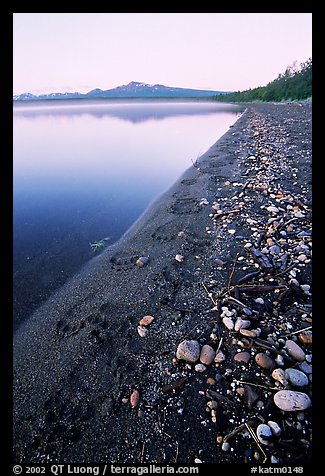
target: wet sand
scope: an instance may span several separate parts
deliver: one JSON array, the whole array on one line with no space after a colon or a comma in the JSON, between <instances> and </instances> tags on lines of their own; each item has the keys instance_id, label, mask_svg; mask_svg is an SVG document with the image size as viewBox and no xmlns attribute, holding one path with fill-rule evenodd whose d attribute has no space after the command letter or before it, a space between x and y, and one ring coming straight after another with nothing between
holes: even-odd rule
<instances>
[{"instance_id":1,"label":"wet sand","mask_svg":"<svg viewBox=\"0 0 325 476\"><path fill-rule=\"evenodd\" d=\"M237 351L233 339L238 337L221 324L211 301L217 302L219 294L228 290L230 285L257 267L250 262L244 246L255 232L246 224L249 218L267 222L270 216L261 217L274 198L268 191L261 193L255 183L259 168L268 167L269 187L287 192L306 207L299 223L303 230L309 226L308 212L311 206L311 104L248 105L246 111L228 132L190 167L177 182L153 204L120 241L97 256L21 325L14 335L14 462L103 463L165 463L193 464L196 457L207 463L253 462L256 448L252 439L249 444L237 441L235 451L223 452L215 439L230 432L240 421L251 418L259 410L241 405L230 384L240 370L232 357ZM184 339L198 339L200 344L209 343L217 348L221 338L226 361L209 367L202 373L195 371L194 366L175 360L177 346ZM226 404L220 410L217 424L212 421L206 409L209 376L217 381L212 388L241 407L232 419ZM311 284L311 260L299 263L299 284ZM155 316L146 337L141 337L137 330L139 320L146 315ZM140 401L136 408L131 408L128 399L134 388L139 389ZM292 449L292 458L310 459L309 445L304 445L298 454ZM182 388L163 392L165 386L184 377L186 381ZM309 441L311 423L306 410L304 438ZM310 296L302 294L294 297L303 306L310 305ZM222 220L210 206L216 201L225 212ZM256 375L256 365L252 358L245 379ZM287 313L283 321L292 321L293 331L302 326ZM267 326L275 326L275 314L264 309L259 314L271 313ZM148 263L140 268L135 263L140 256L149 257ZM280 462L286 462L288 450L278 449ZM254 306L251 295L240 298ZM271 404L267 418L275 411L275 418L280 418ZM180 263L175 259L176 253L185 257ZM291 439L302 440L299 430ZM214 329L218 337L216 341L210 341ZM235 261L244 253L245 261ZM258 398L263 401L268 398L261 393ZM221 373L220 382L214 377Z\"/></svg>"}]
</instances>

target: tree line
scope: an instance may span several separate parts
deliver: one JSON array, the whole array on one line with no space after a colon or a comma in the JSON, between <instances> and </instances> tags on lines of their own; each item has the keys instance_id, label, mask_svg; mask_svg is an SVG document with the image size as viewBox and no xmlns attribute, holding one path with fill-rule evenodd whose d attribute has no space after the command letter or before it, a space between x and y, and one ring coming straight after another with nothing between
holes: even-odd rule
<instances>
[{"instance_id":1,"label":"tree line","mask_svg":"<svg viewBox=\"0 0 325 476\"><path fill-rule=\"evenodd\" d=\"M285 101L304 100L312 96L312 58L309 58L307 61L298 65L296 61L290 66L287 67L284 73L280 74L276 79L266 85L252 89L224 94L216 95L214 99L221 102L248 102L257 101L278 102Z\"/></svg>"}]
</instances>

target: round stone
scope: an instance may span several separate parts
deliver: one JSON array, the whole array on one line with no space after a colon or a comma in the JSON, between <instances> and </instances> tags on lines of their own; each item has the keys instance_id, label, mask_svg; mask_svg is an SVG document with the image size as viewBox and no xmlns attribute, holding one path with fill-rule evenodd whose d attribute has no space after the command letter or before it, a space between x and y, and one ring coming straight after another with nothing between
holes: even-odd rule
<instances>
[{"instance_id":1,"label":"round stone","mask_svg":"<svg viewBox=\"0 0 325 476\"><path fill-rule=\"evenodd\" d=\"M249 352L243 351L244 352L239 352L234 356L234 360L238 362L247 363L249 362L250 358L250 354Z\"/></svg>"},{"instance_id":2,"label":"round stone","mask_svg":"<svg viewBox=\"0 0 325 476\"><path fill-rule=\"evenodd\" d=\"M312 345L312 331L309 330L301 332L298 336L299 342L305 345Z\"/></svg>"},{"instance_id":3,"label":"round stone","mask_svg":"<svg viewBox=\"0 0 325 476\"><path fill-rule=\"evenodd\" d=\"M268 421L267 424L271 429L273 435L277 437L280 436L282 431L281 428L277 422L273 421Z\"/></svg>"},{"instance_id":4,"label":"round stone","mask_svg":"<svg viewBox=\"0 0 325 476\"><path fill-rule=\"evenodd\" d=\"M176 354L177 359L182 360L184 360L190 362L195 362L199 359L200 353L200 347L198 341L194 340L183 340L178 346Z\"/></svg>"},{"instance_id":5,"label":"round stone","mask_svg":"<svg viewBox=\"0 0 325 476\"><path fill-rule=\"evenodd\" d=\"M301 371L293 368L289 368L285 370L285 375L286 377L293 386L299 387L308 385L308 377Z\"/></svg>"},{"instance_id":6,"label":"round stone","mask_svg":"<svg viewBox=\"0 0 325 476\"><path fill-rule=\"evenodd\" d=\"M139 321L139 325L142 326L147 326L151 324L153 322L154 318L153 316L147 315L145 316Z\"/></svg>"},{"instance_id":7,"label":"round stone","mask_svg":"<svg viewBox=\"0 0 325 476\"><path fill-rule=\"evenodd\" d=\"M256 353L255 359L256 363L261 367L265 369L270 369L275 367L275 363L273 359L268 356L267 354L263 353L258 353L257 355Z\"/></svg>"},{"instance_id":8,"label":"round stone","mask_svg":"<svg viewBox=\"0 0 325 476\"><path fill-rule=\"evenodd\" d=\"M222 320L223 324L230 330L233 330L234 328L234 324L233 320L229 317L224 317Z\"/></svg>"},{"instance_id":9,"label":"round stone","mask_svg":"<svg viewBox=\"0 0 325 476\"><path fill-rule=\"evenodd\" d=\"M306 409L311 406L311 400L309 396L305 393L296 391L288 390L279 390L274 396L274 402L277 407L284 411L301 411Z\"/></svg>"},{"instance_id":10,"label":"round stone","mask_svg":"<svg viewBox=\"0 0 325 476\"><path fill-rule=\"evenodd\" d=\"M257 436L260 442L264 445L269 445L270 443L270 439L272 436L272 431L270 427L266 424L259 424L256 431Z\"/></svg>"},{"instance_id":11,"label":"round stone","mask_svg":"<svg viewBox=\"0 0 325 476\"><path fill-rule=\"evenodd\" d=\"M206 366L200 363L198 364L196 364L195 367L195 371L197 372L202 373L206 370Z\"/></svg>"},{"instance_id":12,"label":"round stone","mask_svg":"<svg viewBox=\"0 0 325 476\"><path fill-rule=\"evenodd\" d=\"M209 345L205 344L207 345L203 345L200 355L200 362L205 365L211 365L215 357L216 353L214 349Z\"/></svg>"},{"instance_id":13,"label":"round stone","mask_svg":"<svg viewBox=\"0 0 325 476\"><path fill-rule=\"evenodd\" d=\"M294 359L301 362L305 360L306 356L304 352L297 343L291 340L287 340L285 344L285 348L290 356Z\"/></svg>"}]
</instances>

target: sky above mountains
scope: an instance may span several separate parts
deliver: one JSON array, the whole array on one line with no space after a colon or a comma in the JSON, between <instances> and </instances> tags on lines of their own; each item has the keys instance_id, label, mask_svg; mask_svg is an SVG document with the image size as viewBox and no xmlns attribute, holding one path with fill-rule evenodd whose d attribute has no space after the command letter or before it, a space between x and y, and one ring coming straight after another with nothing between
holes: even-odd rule
<instances>
[{"instance_id":1,"label":"sky above mountains","mask_svg":"<svg viewBox=\"0 0 325 476\"><path fill-rule=\"evenodd\" d=\"M274 79L296 60L300 64L312 56L312 13L13 13L13 94L29 92L37 95L52 92L86 92L95 88L108 89L133 81L187 88L229 91L252 88L266 84Z\"/></svg>"}]
</instances>

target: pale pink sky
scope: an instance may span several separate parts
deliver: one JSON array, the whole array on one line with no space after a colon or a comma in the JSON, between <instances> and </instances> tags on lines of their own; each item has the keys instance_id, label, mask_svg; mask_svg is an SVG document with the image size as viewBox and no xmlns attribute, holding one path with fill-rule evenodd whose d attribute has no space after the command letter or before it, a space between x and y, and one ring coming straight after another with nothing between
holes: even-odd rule
<instances>
[{"instance_id":1,"label":"pale pink sky","mask_svg":"<svg viewBox=\"0 0 325 476\"><path fill-rule=\"evenodd\" d=\"M226 91L247 89L266 84L274 79L296 60L299 64L312 56L312 13L13 13L13 94L28 92L36 94L71 91L86 92L95 88L108 89L133 81L199 89L209 89Z\"/></svg>"}]
</instances>

